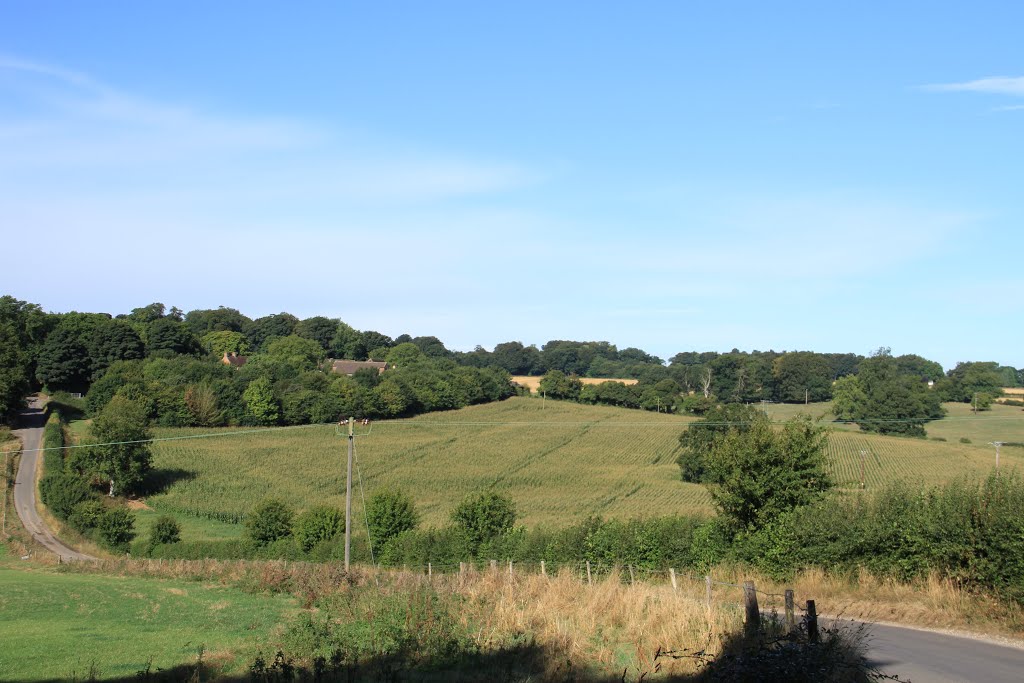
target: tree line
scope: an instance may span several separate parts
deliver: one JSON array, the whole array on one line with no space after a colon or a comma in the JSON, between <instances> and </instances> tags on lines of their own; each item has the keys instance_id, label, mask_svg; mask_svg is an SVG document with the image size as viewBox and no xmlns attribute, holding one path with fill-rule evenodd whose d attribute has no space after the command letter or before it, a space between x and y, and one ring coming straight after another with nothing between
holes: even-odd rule
<instances>
[{"instance_id":1,"label":"tree line","mask_svg":"<svg viewBox=\"0 0 1024 683\"><path fill-rule=\"evenodd\" d=\"M340 319L318 316L302 319L285 312L252 319L230 307L188 311L155 303L115 316L104 313L46 313L37 305L0 296L0 419L9 421L23 404L24 395L37 388L86 394L91 414L97 412L119 391L143 401L153 422L170 426L189 426L298 424L336 420L341 416L396 417L496 400L512 394L508 375L544 376L541 388L547 397L644 409L702 415L718 404L769 401L800 403L836 399L839 418L879 424L880 416L931 419L936 416L935 401L965 401L985 409L1005 386L1022 386L1022 371L992 362L964 362L945 373L938 363L913 354L894 357L884 348L868 357L850 353L752 351L680 352L666 361L637 348L620 349L608 342L550 341L538 348L511 341L469 352L450 351L437 337L403 334L393 338L374 330L359 331ZM381 375L365 370L350 378L323 371L326 358L387 361L395 368ZM249 362L239 369L218 362L225 353L246 356ZM584 377L632 379L638 383L582 384ZM901 406L912 406L904 417Z\"/></svg>"}]
</instances>

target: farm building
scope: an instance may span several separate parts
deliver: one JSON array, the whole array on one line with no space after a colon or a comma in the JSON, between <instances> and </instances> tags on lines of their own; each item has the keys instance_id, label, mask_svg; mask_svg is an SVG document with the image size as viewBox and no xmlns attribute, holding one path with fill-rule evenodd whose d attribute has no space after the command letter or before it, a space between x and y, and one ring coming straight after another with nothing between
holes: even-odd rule
<instances>
[{"instance_id":1,"label":"farm building","mask_svg":"<svg viewBox=\"0 0 1024 683\"><path fill-rule=\"evenodd\" d=\"M247 356L243 356L233 352L229 353L225 352L221 360L223 364L233 367L243 367L247 362Z\"/></svg>"}]
</instances>

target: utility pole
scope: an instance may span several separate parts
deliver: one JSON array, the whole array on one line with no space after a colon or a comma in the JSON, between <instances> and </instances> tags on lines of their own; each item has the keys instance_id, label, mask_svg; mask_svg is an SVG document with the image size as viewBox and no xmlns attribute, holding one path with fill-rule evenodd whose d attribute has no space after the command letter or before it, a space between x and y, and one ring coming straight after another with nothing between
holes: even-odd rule
<instances>
[{"instance_id":1,"label":"utility pole","mask_svg":"<svg viewBox=\"0 0 1024 683\"><path fill-rule=\"evenodd\" d=\"M351 530L351 516L352 512L351 499L351 491L353 460L354 438L354 417L350 417L348 421L348 448L347 467L346 490L345 534L344 565L346 572L349 570L350 562Z\"/></svg>"},{"instance_id":2,"label":"utility pole","mask_svg":"<svg viewBox=\"0 0 1024 683\"><path fill-rule=\"evenodd\" d=\"M805 406L809 404L809 390L805 388Z\"/></svg>"},{"instance_id":3,"label":"utility pole","mask_svg":"<svg viewBox=\"0 0 1024 683\"><path fill-rule=\"evenodd\" d=\"M1000 447L1006 442L996 441L994 442L990 442L990 445L994 445L996 450L996 455L995 466L997 470L999 468L1000 452Z\"/></svg>"}]
</instances>

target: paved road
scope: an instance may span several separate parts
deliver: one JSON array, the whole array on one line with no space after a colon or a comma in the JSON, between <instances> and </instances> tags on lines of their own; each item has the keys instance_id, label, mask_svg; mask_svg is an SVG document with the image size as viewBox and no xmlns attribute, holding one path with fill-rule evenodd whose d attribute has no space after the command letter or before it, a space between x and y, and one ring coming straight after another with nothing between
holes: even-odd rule
<instances>
[{"instance_id":1,"label":"paved road","mask_svg":"<svg viewBox=\"0 0 1024 683\"><path fill-rule=\"evenodd\" d=\"M915 683L962 683L969 682L1002 683L1019 683L1024 680L1024 649L946 633L872 623L869 627L868 650L868 661L887 675L898 675L900 680ZM840 623L856 623L844 620Z\"/></svg>"},{"instance_id":2,"label":"paved road","mask_svg":"<svg viewBox=\"0 0 1024 683\"><path fill-rule=\"evenodd\" d=\"M13 432L21 439L23 450L15 483L14 492L15 507L24 527L31 533L34 539L48 550L66 560L91 560L96 558L71 549L59 541L36 511L37 472L42 453L37 450L41 447L44 427L46 418L39 399L32 399L28 410L22 412L20 418L21 428Z\"/></svg>"}]
</instances>

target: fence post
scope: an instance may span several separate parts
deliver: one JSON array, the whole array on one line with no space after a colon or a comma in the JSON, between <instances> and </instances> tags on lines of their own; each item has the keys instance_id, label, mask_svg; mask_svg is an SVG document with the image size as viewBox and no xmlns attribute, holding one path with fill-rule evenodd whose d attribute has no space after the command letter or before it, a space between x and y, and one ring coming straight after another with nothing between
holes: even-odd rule
<instances>
[{"instance_id":1,"label":"fence post","mask_svg":"<svg viewBox=\"0 0 1024 683\"><path fill-rule=\"evenodd\" d=\"M807 625L809 642L816 643L819 641L819 635L815 602L814 600L807 600Z\"/></svg>"},{"instance_id":2,"label":"fence post","mask_svg":"<svg viewBox=\"0 0 1024 683\"><path fill-rule=\"evenodd\" d=\"M631 563L628 567L631 585L635 584L635 582L634 571L632 566Z\"/></svg>"},{"instance_id":3,"label":"fence post","mask_svg":"<svg viewBox=\"0 0 1024 683\"><path fill-rule=\"evenodd\" d=\"M705 578L706 598L707 608L711 610L712 604L712 580L710 575L706 575Z\"/></svg>"},{"instance_id":4,"label":"fence post","mask_svg":"<svg viewBox=\"0 0 1024 683\"><path fill-rule=\"evenodd\" d=\"M497 563L496 559L491 559L490 562L490 567L493 573L496 571Z\"/></svg>"},{"instance_id":5,"label":"fence post","mask_svg":"<svg viewBox=\"0 0 1024 683\"><path fill-rule=\"evenodd\" d=\"M540 564L541 574L546 577L546 570L545 561L541 559Z\"/></svg>"},{"instance_id":6,"label":"fence post","mask_svg":"<svg viewBox=\"0 0 1024 683\"><path fill-rule=\"evenodd\" d=\"M674 592L678 591L677 579L675 569L670 567L670 575L672 587Z\"/></svg>"},{"instance_id":7,"label":"fence post","mask_svg":"<svg viewBox=\"0 0 1024 683\"><path fill-rule=\"evenodd\" d=\"M459 572L462 576L465 572L465 562L460 562L459 565Z\"/></svg>"},{"instance_id":8,"label":"fence post","mask_svg":"<svg viewBox=\"0 0 1024 683\"><path fill-rule=\"evenodd\" d=\"M513 560L511 560L510 558L508 567L510 580L511 579L513 578Z\"/></svg>"},{"instance_id":9,"label":"fence post","mask_svg":"<svg viewBox=\"0 0 1024 683\"><path fill-rule=\"evenodd\" d=\"M787 633L793 633L795 630L794 594L793 589L787 589L784 591L785 605L785 627Z\"/></svg>"},{"instance_id":10,"label":"fence post","mask_svg":"<svg viewBox=\"0 0 1024 683\"><path fill-rule=\"evenodd\" d=\"M591 567L590 562L588 559L586 562L586 567L587 579L588 585L592 585Z\"/></svg>"},{"instance_id":11,"label":"fence post","mask_svg":"<svg viewBox=\"0 0 1024 683\"><path fill-rule=\"evenodd\" d=\"M745 581L743 585L746 621L745 619L745 630L748 635L756 635L760 628L760 614L758 606L755 586L752 581Z\"/></svg>"},{"instance_id":12,"label":"fence post","mask_svg":"<svg viewBox=\"0 0 1024 683\"><path fill-rule=\"evenodd\" d=\"M432 563L428 562L428 577L432 577Z\"/></svg>"}]
</instances>

